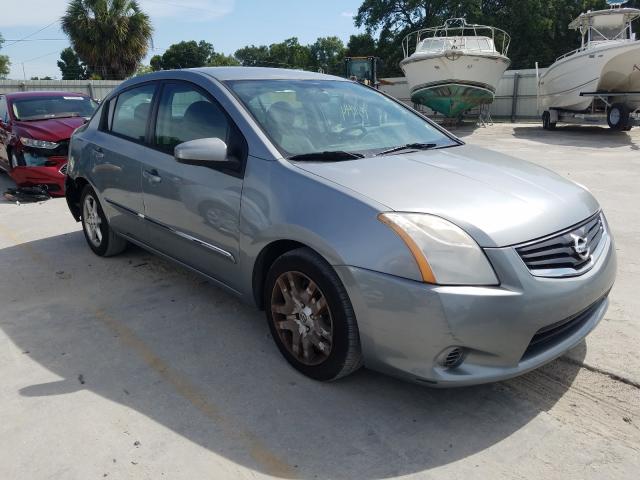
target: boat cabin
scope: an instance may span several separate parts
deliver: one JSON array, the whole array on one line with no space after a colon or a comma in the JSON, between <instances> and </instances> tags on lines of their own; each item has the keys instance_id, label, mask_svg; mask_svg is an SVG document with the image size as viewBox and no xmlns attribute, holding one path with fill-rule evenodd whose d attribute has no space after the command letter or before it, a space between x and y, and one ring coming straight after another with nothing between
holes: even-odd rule
<instances>
[{"instance_id":1,"label":"boat cabin","mask_svg":"<svg viewBox=\"0 0 640 480\"><path fill-rule=\"evenodd\" d=\"M581 49L596 47L605 42L619 41L620 42L637 40L632 28L632 23L635 19L640 18L640 10L632 8L612 8L607 10L591 11L582 14L569 24L569 28L580 31L582 38L582 45Z\"/></svg>"},{"instance_id":2,"label":"boat cabin","mask_svg":"<svg viewBox=\"0 0 640 480\"><path fill-rule=\"evenodd\" d=\"M442 26L422 29L408 34L403 40L403 50L405 59L413 54L446 53L452 51L483 53L501 55L506 57L510 42L510 36L502 30L491 26L468 24L464 18L448 19Z\"/></svg>"}]
</instances>

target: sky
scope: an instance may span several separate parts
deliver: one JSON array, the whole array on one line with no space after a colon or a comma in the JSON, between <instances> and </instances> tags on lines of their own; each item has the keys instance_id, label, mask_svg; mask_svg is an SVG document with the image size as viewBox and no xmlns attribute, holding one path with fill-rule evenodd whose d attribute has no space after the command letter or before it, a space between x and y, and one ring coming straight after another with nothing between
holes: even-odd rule
<instances>
[{"instance_id":1,"label":"sky","mask_svg":"<svg viewBox=\"0 0 640 480\"><path fill-rule=\"evenodd\" d=\"M143 10L150 15L154 29L153 48L145 60L147 64L151 55L163 53L169 45L184 40L204 40L213 44L216 51L231 54L241 47L253 44L258 45L275 43L294 36L303 44L313 43L318 37L338 36L346 43L350 35L358 32L353 22L353 16L363 0L138 0ZM9 56L12 63L9 78L16 79L47 76L59 79L61 75L56 63L62 50L70 44L60 28L59 19L64 13L67 4L67 0L4 0L0 17L0 32L6 41L0 53Z\"/></svg>"}]
</instances>

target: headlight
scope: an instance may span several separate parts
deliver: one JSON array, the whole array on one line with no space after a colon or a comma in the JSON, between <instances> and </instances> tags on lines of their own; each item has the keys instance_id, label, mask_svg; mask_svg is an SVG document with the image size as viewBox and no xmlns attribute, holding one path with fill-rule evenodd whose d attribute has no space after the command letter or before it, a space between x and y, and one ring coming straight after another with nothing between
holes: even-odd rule
<instances>
[{"instance_id":1,"label":"headlight","mask_svg":"<svg viewBox=\"0 0 640 480\"><path fill-rule=\"evenodd\" d=\"M41 140L34 139L25 137L20 137L20 140L23 145L28 147L44 149L54 149L58 147L58 143Z\"/></svg>"},{"instance_id":2,"label":"headlight","mask_svg":"<svg viewBox=\"0 0 640 480\"><path fill-rule=\"evenodd\" d=\"M446 285L497 285L499 282L487 258L476 242L465 232L457 226L439 217L427 214L390 212L378 215L378 219L387 225L399 235L408 247L416 261L423 279L427 283Z\"/></svg>"}]
</instances>

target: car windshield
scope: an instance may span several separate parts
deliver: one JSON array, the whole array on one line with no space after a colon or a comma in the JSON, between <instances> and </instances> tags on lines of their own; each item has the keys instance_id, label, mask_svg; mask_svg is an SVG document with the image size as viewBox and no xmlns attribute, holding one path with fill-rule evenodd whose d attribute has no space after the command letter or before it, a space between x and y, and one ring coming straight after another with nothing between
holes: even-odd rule
<instances>
[{"instance_id":1,"label":"car windshield","mask_svg":"<svg viewBox=\"0 0 640 480\"><path fill-rule=\"evenodd\" d=\"M418 115L372 89L354 82L331 80L239 80L226 82L253 115L263 129L283 154L288 157L308 156L316 153L325 155L330 152L340 152L343 159L346 152L369 156L405 145L429 145L435 148L458 144Z\"/></svg>"},{"instance_id":2,"label":"car windshield","mask_svg":"<svg viewBox=\"0 0 640 480\"><path fill-rule=\"evenodd\" d=\"M97 107L97 103L87 97L70 95L68 96L41 96L16 99L12 102L14 116L17 120L28 121L48 119L53 118L76 117L91 117Z\"/></svg>"}]
</instances>

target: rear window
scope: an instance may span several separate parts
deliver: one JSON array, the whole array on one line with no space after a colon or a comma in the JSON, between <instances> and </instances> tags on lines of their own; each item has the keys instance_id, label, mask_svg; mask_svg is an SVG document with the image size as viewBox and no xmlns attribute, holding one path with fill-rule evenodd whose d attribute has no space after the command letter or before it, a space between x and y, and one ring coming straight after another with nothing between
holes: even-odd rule
<instances>
[{"instance_id":1,"label":"rear window","mask_svg":"<svg viewBox=\"0 0 640 480\"><path fill-rule=\"evenodd\" d=\"M52 118L79 117L91 117L97 107L97 103L87 97L69 94L64 96L54 96L48 97L44 96L20 98L12 100L12 108L15 120L28 121L40 120Z\"/></svg>"},{"instance_id":2,"label":"rear window","mask_svg":"<svg viewBox=\"0 0 640 480\"><path fill-rule=\"evenodd\" d=\"M151 108L151 104L155 90L155 84L146 84L139 87L133 88L122 93L118 96L116 101L111 124L111 131L123 137L131 139L139 142L143 142L145 138L147 125ZM114 102L111 100L110 105Z\"/></svg>"}]
</instances>

